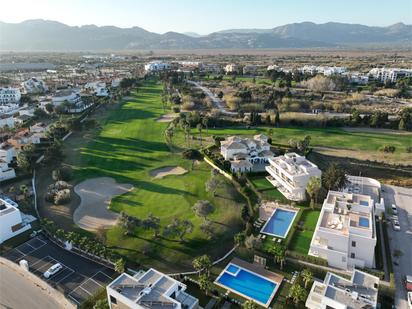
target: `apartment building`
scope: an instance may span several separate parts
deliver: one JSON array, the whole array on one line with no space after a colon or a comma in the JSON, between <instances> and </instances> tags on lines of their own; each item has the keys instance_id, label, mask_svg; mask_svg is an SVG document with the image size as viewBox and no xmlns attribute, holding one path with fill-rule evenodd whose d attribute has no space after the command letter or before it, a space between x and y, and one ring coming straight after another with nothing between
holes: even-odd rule
<instances>
[{"instance_id":1,"label":"apartment building","mask_svg":"<svg viewBox=\"0 0 412 309\"><path fill-rule=\"evenodd\" d=\"M355 269L353 272L350 280L329 272L327 273L323 282L314 281L305 304L308 309L325 309L329 308L342 309L352 308L350 309L363 309L367 308L372 309L377 308L379 278L364 272Z\"/></svg>"},{"instance_id":2,"label":"apartment building","mask_svg":"<svg viewBox=\"0 0 412 309\"><path fill-rule=\"evenodd\" d=\"M306 187L311 177L321 177L321 172L318 167L303 156L301 156L296 153L287 153L287 154L270 159L268 160L270 165L265 167L270 176L266 178L289 200L298 201L306 200Z\"/></svg>"},{"instance_id":3,"label":"apartment building","mask_svg":"<svg viewBox=\"0 0 412 309\"><path fill-rule=\"evenodd\" d=\"M21 97L21 93L19 89L17 88L11 88L5 87L7 88L0 88L0 105L11 104L19 103Z\"/></svg>"},{"instance_id":4,"label":"apartment building","mask_svg":"<svg viewBox=\"0 0 412 309\"><path fill-rule=\"evenodd\" d=\"M99 97L106 97L110 95L105 82L90 82L85 85L84 88L89 91L95 95Z\"/></svg>"},{"instance_id":5,"label":"apartment building","mask_svg":"<svg viewBox=\"0 0 412 309\"><path fill-rule=\"evenodd\" d=\"M133 276L123 273L107 286L106 290L110 309L139 309L154 308L152 309L173 308L179 309L181 308L190 309L199 308L198 299L185 292L186 285L152 268L147 271L140 271Z\"/></svg>"},{"instance_id":6,"label":"apartment building","mask_svg":"<svg viewBox=\"0 0 412 309\"><path fill-rule=\"evenodd\" d=\"M372 268L375 264L374 255L377 238L376 234L374 204L374 200L368 195L333 191L329 191L327 196L324 202L310 246L309 255L315 256L327 260L329 266L345 269L351 269L355 267L363 268L366 267Z\"/></svg>"},{"instance_id":7,"label":"apartment building","mask_svg":"<svg viewBox=\"0 0 412 309\"><path fill-rule=\"evenodd\" d=\"M13 116L9 114L0 114L0 128L6 127L7 126L9 128L14 128L15 124L15 121Z\"/></svg>"},{"instance_id":8,"label":"apartment building","mask_svg":"<svg viewBox=\"0 0 412 309\"><path fill-rule=\"evenodd\" d=\"M3 181L17 177L16 176L16 174L14 168L10 167L8 163L2 159L0 159L0 182Z\"/></svg>"},{"instance_id":9,"label":"apartment building","mask_svg":"<svg viewBox=\"0 0 412 309\"><path fill-rule=\"evenodd\" d=\"M0 244L9 239L21 233L30 229L32 225L28 224L24 224L21 213L18 208L0 197Z\"/></svg>"},{"instance_id":10,"label":"apartment building","mask_svg":"<svg viewBox=\"0 0 412 309\"><path fill-rule=\"evenodd\" d=\"M44 93L48 91L48 88L46 84L40 79L33 77L21 83L22 88L24 93L31 94L40 94Z\"/></svg>"},{"instance_id":11,"label":"apartment building","mask_svg":"<svg viewBox=\"0 0 412 309\"><path fill-rule=\"evenodd\" d=\"M375 68L371 70L370 69L369 73L373 78L379 80L384 83L389 81L390 82L395 82L399 79L406 77L412 77L412 69L387 68Z\"/></svg>"}]
</instances>

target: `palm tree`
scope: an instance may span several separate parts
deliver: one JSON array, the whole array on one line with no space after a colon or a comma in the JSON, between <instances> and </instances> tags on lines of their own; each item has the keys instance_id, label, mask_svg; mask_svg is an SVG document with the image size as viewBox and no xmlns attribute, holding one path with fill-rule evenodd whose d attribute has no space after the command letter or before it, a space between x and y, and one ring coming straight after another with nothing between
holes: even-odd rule
<instances>
[{"instance_id":1,"label":"palm tree","mask_svg":"<svg viewBox=\"0 0 412 309\"><path fill-rule=\"evenodd\" d=\"M202 123L198 123L197 126L198 132L199 130L200 140L200 145L202 148L202 131L203 127Z\"/></svg>"},{"instance_id":2,"label":"palm tree","mask_svg":"<svg viewBox=\"0 0 412 309\"><path fill-rule=\"evenodd\" d=\"M204 255L197 257L193 260L192 264L195 269L199 272L199 276L202 272L205 272L206 275L209 276L209 272L212 265L212 263L209 256L207 255Z\"/></svg>"},{"instance_id":3,"label":"palm tree","mask_svg":"<svg viewBox=\"0 0 412 309\"><path fill-rule=\"evenodd\" d=\"M121 258L119 259L115 262L115 271L119 273L123 273L125 269L125 261Z\"/></svg>"},{"instance_id":4,"label":"palm tree","mask_svg":"<svg viewBox=\"0 0 412 309\"><path fill-rule=\"evenodd\" d=\"M212 283L209 278L206 274L202 274L204 275L200 275L199 278L198 283L199 281L199 288L204 291L207 296L208 294L212 288Z\"/></svg>"},{"instance_id":5,"label":"palm tree","mask_svg":"<svg viewBox=\"0 0 412 309\"><path fill-rule=\"evenodd\" d=\"M302 278L306 289L307 287L307 285L311 282L313 278L313 274L310 270L306 269L304 269L301 273Z\"/></svg>"},{"instance_id":6,"label":"palm tree","mask_svg":"<svg viewBox=\"0 0 412 309\"><path fill-rule=\"evenodd\" d=\"M288 298L291 298L296 305L300 302L302 302L306 300L307 294L306 290L298 284L296 283L289 289L289 293Z\"/></svg>"},{"instance_id":7,"label":"palm tree","mask_svg":"<svg viewBox=\"0 0 412 309\"><path fill-rule=\"evenodd\" d=\"M283 245L275 243L274 246L269 249L270 250L269 252L274 255L274 258L275 262L280 264L280 269L283 269L283 264L285 260L286 253L286 249Z\"/></svg>"},{"instance_id":8,"label":"palm tree","mask_svg":"<svg viewBox=\"0 0 412 309\"><path fill-rule=\"evenodd\" d=\"M172 139L174 135L174 132L172 127L168 127L170 128L167 128L165 132L166 138L168 141L168 142L172 144L173 143Z\"/></svg>"},{"instance_id":9,"label":"palm tree","mask_svg":"<svg viewBox=\"0 0 412 309\"><path fill-rule=\"evenodd\" d=\"M307 185L306 190L308 193L311 199L311 206L313 210L316 203L317 205L317 198L321 188L321 183L320 178L316 177L311 177Z\"/></svg>"}]
</instances>

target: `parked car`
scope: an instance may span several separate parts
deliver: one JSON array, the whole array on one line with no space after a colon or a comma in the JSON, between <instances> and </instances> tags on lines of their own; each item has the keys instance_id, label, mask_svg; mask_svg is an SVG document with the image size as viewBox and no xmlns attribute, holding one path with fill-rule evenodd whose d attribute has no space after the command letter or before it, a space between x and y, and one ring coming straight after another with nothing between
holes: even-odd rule
<instances>
[{"instance_id":1,"label":"parked car","mask_svg":"<svg viewBox=\"0 0 412 309\"><path fill-rule=\"evenodd\" d=\"M408 275L404 277L405 289L406 287L407 291L412 292L412 276L410 275Z\"/></svg>"},{"instance_id":2,"label":"parked car","mask_svg":"<svg viewBox=\"0 0 412 309\"><path fill-rule=\"evenodd\" d=\"M407 294L407 298L409 309L412 309L412 292L408 292Z\"/></svg>"},{"instance_id":3,"label":"parked car","mask_svg":"<svg viewBox=\"0 0 412 309\"><path fill-rule=\"evenodd\" d=\"M398 220L393 220L392 222L393 230L398 231L400 231L401 230L400 225Z\"/></svg>"},{"instance_id":4,"label":"parked car","mask_svg":"<svg viewBox=\"0 0 412 309\"><path fill-rule=\"evenodd\" d=\"M391 205L392 213L396 215L398 214L397 208L395 204L393 204Z\"/></svg>"},{"instance_id":5,"label":"parked car","mask_svg":"<svg viewBox=\"0 0 412 309\"><path fill-rule=\"evenodd\" d=\"M397 221L399 221L399 219L397 215L392 215L392 218L390 219Z\"/></svg>"},{"instance_id":6,"label":"parked car","mask_svg":"<svg viewBox=\"0 0 412 309\"><path fill-rule=\"evenodd\" d=\"M60 263L57 263L55 264L48 269L43 275L45 278L48 278L54 275L60 271L63 267Z\"/></svg>"}]
</instances>

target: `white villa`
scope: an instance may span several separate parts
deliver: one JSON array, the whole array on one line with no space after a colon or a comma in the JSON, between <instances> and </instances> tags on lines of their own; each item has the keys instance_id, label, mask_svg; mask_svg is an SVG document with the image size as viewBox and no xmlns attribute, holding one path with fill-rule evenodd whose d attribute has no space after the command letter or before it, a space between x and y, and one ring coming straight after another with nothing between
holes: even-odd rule
<instances>
[{"instance_id":1,"label":"white villa","mask_svg":"<svg viewBox=\"0 0 412 309\"><path fill-rule=\"evenodd\" d=\"M322 258L328 261L328 265L342 269L351 269L355 267L363 268L366 267L373 268L375 263L374 258L375 247L377 239L376 234L375 221L374 200L368 195L331 191L330 190L324 202L322 208L310 246L308 254L314 256Z\"/></svg>"},{"instance_id":2,"label":"white villa","mask_svg":"<svg viewBox=\"0 0 412 309\"><path fill-rule=\"evenodd\" d=\"M0 182L3 181L17 177L16 176L16 174L14 168L10 167L6 161L2 159L0 159Z\"/></svg>"},{"instance_id":3,"label":"white villa","mask_svg":"<svg viewBox=\"0 0 412 309\"><path fill-rule=\"evenodd\" d=\"M48 88L46 84L40 79L33 77L21 83L22 89L23 87L23 92L29 94L40 94L48 91Z\"/></svg>"},{"instance_id":4,"label":"white villa","mask_svg":"<svg viewBox=\"0 0 412 309\"><path fill-rule=\"evenodd\" d=\"M19 89L17 88L11 88L5 87L7 88L0 88L0 105L5 104L12 104L19 103L21 97L21 93Z\"/></svg>"},{"instance_id":5,"label":"white villa","mask_svg":"<svg viewBox=\"0 0 412 309\"><path fill-rule=\"evenodd\" d=\"M262 134L256 135L252 138L247 138L235 136L228 137L226 140L221 142L221 153L225 160L230 161L232 172L251 172L255 164L263 164L267 163L269 159L273 158L274 156L270 149L270 145L268 142L268 137Z\"/></svg>"},{"instance_id":6,"label":"white villa","mask_svg":"<svg viewBox=\"0 0 412 309\"><path fill-rule=\"evenodd\" d=\"M269 159L269 166L266 166L266 171L271 175L267 178L288 200L300 201L306 199L306 187L311 177L321 177L321 170L314 164L308 160L306 158L295 153L286 153L288 154Z\"/></svg>"},{"instance_id":7,"label":"white villa","mask_svg":"<svg viewBox=\"0 0 412 309\"><path fill-rule=\"evenodd\" d=\"M313 309L326 309L328 308L343 309L349 308L354 309L372 309L377 308L379 278L364 272L355 269L353 272L350 280L347 279L330 272L327 273L323 282L314 281L310 292L305 304L306 308Z\"/></svg>"},{"instance_id":8,"label":"white villa","mask_svg":"<svg viewBox=\"0 0 412 309\"><path fill-rule=\"evenodd\" d=\"M140 271L133 276L123 273L108 285L106 289L110 309L138 309L155 308L153 309L172 308L179 309L184 308L190 309L199 308L198 299L185 292L186 285L152 268L147 271Z\"/></svg>"},{"instance_id":9,"label":"white villa","mask_svg":"<svg viewBox=\"0 0 412 309\"><path fill-rule=\"evenodd\" d=\"M84 87L86 90L90 90L93 94L99 97L105 97L109 96L109 92L106 86L106 83L104 82L89 82L91 83L87 83Z\"/></svg>"},{"instance_id":10,"label":"white villa","mask_svg":"<svg viewBox=\"0 0 412 309\"><path fill-rule=\"evenodd\" d=\"M21 213L18 208L5 200L0 198L0 244L9 239L21 233L30 229L32 225L28 224L24 224Z\"/></svg>"},{"instance_id":11,"label":"white villa","mask_svg":"<svg viewBox=\"0 0 412 309\"><path fill-rule=\"evenodd\" d=\"M81 103L81 99L79 91L72 89L63 89L65 90L60 90L56 92L52 99L52 103L54 106L58 106L62 104L62 103L66 101L70 104L73 105L77 105Z\"/></svg>"},{"instance_id":12,"label":"white villa","mask_svg":"<svg viewBox=\"0 0 412 309\"><path fill-rule=\"evenodd\" d=\"M162 71L171 69L171 67L170 63L159 61L153 61L146 64L145 64L144 68L147 73L154 72Z\"/></svg>"}]
</instances>

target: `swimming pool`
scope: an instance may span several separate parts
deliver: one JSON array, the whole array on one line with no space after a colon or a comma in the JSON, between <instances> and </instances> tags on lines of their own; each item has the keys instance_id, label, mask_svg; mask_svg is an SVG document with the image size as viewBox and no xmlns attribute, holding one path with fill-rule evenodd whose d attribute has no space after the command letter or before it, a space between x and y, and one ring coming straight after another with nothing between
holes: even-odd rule
<instances>
[{"instance_id":1,"label":"swimming pool","mask_svg":"<svg viewBox=\"0 0 412 309\"><path fill-rule=\"evenodd\" d=\"M293 210L289 210L277 208L269 219L262 228L261 233L269 235L278 237L285 238L296 216L297 211Z\"/></svg>"},{"instance_id":2,"label":"swimming pool","mask_svg":"<svg viewBox=\"0 0 412 309\"><path fill-rule=\"evenodd\" d=\"M252 300L266 307L270 304L277 290L278 284L257 274L232 263L229 264L216 280L215 283L230 290L235 293Z\"/></svg>"}]
</instances>

